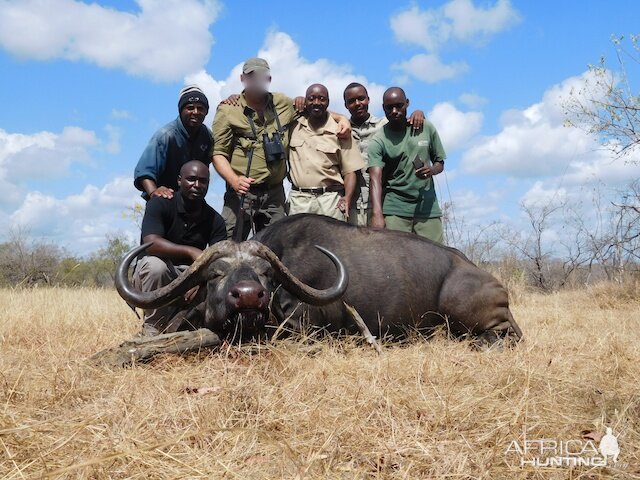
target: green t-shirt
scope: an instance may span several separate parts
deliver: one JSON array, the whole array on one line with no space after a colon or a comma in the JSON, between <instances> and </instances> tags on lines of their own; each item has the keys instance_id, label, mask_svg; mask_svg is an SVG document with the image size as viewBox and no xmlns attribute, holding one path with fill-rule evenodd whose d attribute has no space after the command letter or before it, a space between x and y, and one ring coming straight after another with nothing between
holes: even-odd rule
<instances>
[{"instance_id":1,"label":"green t-shirt","mask_svg":"<svg viewBox=\"0 0 640 480\"><path fill-rule=\"evenodd\" d=\"M425 120L422 129L416 132L408 125L404 132L394 130L387 124L371 139L368 149L368 155L369 167L381 167L383 171L382 179L383 183L383 214L414 218L428 218L441 217L442 213L437 199L433 181L431 177L424 179L416 177L413 161L417 154L425 162L443 161L446 157L440 138L434 126L429 122Z\"/></svg>"}]
</instances>

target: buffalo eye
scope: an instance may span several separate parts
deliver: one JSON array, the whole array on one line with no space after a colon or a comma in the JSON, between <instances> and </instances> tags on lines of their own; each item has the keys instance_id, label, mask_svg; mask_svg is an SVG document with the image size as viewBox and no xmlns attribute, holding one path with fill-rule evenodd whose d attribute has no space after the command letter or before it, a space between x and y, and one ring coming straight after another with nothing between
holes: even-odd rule
<instances>
[{"instance_id":1,"label":"buffalo eye","mask_svg":"<svg viewBox=\"0 0 640 480\"><path fill-rule=\"evenodd\" d=\"M220 271L213 270L209 272L208 277L209 280L218 280L225 275L224 274L224 273Z\"/></svg>"}]
</instances>

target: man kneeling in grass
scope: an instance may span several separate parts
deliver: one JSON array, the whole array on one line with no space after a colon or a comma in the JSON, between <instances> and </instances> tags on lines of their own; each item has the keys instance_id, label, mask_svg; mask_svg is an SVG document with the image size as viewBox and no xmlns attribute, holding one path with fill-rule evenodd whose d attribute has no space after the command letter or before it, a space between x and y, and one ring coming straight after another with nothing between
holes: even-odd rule
<instances>
[{"instance_id":1,"label":"man kneeling in grass","mask_svg":"<svg viewBox=\"0 0 640 480\"><path fill-rule=\"evenodd\" d=\"M153 291L168 284L188 268L207 246L226 239L225 223L221 215L206 203L205 196L208 190L210 177L208 166L199 161L191 161L183 164L178 177L178 194L170 198L155 196L148 201L143 218L141 236L142 243L154 242L138 260L133 276L133 285L144 292ZM143 335L153 335L176 330L178 326L172 326L171 321L180 308L174 305L144 311ZM185 294L185 302L194 301L199 287L195 287Z\"/></svg>"}]
</instances>

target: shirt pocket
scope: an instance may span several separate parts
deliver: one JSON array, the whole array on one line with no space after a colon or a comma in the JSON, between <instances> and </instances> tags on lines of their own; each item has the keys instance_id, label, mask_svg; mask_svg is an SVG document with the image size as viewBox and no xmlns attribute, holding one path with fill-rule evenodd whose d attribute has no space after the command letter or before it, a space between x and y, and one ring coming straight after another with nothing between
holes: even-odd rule
<instances>
[{"instance_id":1,"label":"shirt pocket","mask_svg":"<svg viewBox=\"0 0 640 480\"><path fill-rule=\"evenodd\" d=\"M429 164L431 155L430 154L430 144L429 140L420 139L416 143L416 154L419 155L420 159L427 164ZM410 159L413 161L413 158Z\"/></svg>"},{"instance_id":2,"label":"shirt pocket","mask_svg":"<svg viewBox=\"0 0 640 480\"><path fill-rule=\"evenodd\" d=\"M290 140L290 147L296 149L301 147L305 144L304 139L299 137L300 136L293 135Z\"/></svg>"},{"instance_id":3,"label":"shirt pocket","mask_svg":"<svg viewBox=\"0 0 640 480\"><path fill-rule=\"evenodd\" d=\"M339 146L326 142L320 141L316 143L315 148L319 153L319 156L327 158L332 165L339 165Z\"/></svg>"}]
</instances>

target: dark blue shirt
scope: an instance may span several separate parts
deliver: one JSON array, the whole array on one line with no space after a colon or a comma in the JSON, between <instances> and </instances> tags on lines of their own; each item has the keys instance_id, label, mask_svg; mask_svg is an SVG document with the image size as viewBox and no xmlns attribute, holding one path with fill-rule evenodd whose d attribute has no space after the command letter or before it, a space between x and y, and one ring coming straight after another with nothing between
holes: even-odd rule
<instances>
[{"instance_id":1,"label":"dark blue shirt","mask_svg":"<svg viewBox=\"0 0 640 480\"><path fill-rule=\"evenodd\" d=\"M201 126L194 138L190 138L187 131L179 118L169 123L157 131L150 140L137 165L134 172L134 186L143 192L142 196L148 200L148 196L144 191L141 181L146 178L154 180L157 186L166 186L178 192L177 177L182 166L189 161L198 160L209 166L213 141L212 136L209 130L205 125Z\"/></svg>"}]
</instances>

